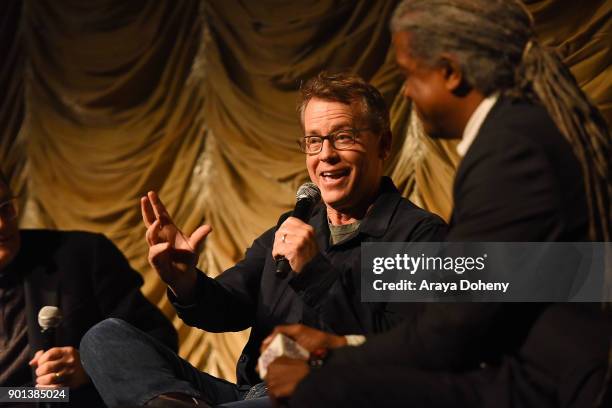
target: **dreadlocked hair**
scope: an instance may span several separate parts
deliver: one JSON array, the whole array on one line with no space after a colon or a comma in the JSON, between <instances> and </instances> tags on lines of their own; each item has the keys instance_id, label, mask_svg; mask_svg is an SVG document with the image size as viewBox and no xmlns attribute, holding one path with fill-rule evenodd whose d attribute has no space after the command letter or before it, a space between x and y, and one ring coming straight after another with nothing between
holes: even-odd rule
<instances>
[{"instance_id":1,"label":"dreadlocked hair","mask_svg":"<svg viewBox=\"0 0 612 408\"><path fill-rule=\"evenodd\" d=\"M545 107L559 129L571 145L581 165L585 182L589 216L589 235L592 240L611 241L611 202L612 192L610 158L612 153L610 149L610 133L602 116L579 87L570 71L555 53L539 45L534 39L532 45L527 48L523 62L517 73L517 88L525 93L533 92Z\"/></svg>"},{"instance_id":2,"label":"dreadlocked hair","mask_svg":"<svg viewBox=\"0 0 612 408\"><path fill-rule=\"evenodd\" d=\"M393 32L405 31L411 34L411 54L431 66L438 64L442 53L452 53L460 64L466 83L486 96L498 92L507 97L528 99L543 105L560 131L570 144L581 166L585 183L589 215L589 238L595 241L610 241L612 237L611 227L612 217L611 200L612 194L610 157L611 153L611 137L605 121L602 116L579 87L574 77L554 51L541 46L536 39L531 15L518 0L405 0L397 7L391 22Z\"/></svg>"}]
</instances>

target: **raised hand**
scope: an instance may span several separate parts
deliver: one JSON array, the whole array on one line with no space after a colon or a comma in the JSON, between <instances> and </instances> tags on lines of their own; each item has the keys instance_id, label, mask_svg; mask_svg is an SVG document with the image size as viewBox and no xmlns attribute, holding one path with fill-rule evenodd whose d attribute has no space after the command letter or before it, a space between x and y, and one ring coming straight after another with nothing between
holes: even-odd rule
<instances>
[{"instance_id":1,"label":"raised hand","mask_svg":"<svg viewBox=\"0 0 612 408\"><path fill-rule=\"evenodd\" d=\"M165 207L155 192L151 191L141 199L141 210L144 223L147 229L145 236L149 249L148 260L160 277L170 288L181 301L188 303L193 301L194 286L196 281L196 272L195 268L201 248L205 238L212 229L207 225L200 226L189 236L183 233L173 222Z\"/></svg>"}]
</instances>

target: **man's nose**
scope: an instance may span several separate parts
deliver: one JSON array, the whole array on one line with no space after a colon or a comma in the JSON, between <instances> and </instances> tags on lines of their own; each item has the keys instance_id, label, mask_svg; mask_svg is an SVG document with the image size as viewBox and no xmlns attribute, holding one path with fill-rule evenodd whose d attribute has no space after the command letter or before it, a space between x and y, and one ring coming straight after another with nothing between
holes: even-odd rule
<instances>
[{"instance_id":1,"label":"man's nose","mask_svg":"<svg viewBox=\"0 0 612 408\"><path fill-rule=\"evenodd\" d=\"M320 160L326 161L333 160L333 159L338 157L337 152L333 146L331 140L326 138L323 142L321 151L319 155Z\"/></svg>"}]
</instances>

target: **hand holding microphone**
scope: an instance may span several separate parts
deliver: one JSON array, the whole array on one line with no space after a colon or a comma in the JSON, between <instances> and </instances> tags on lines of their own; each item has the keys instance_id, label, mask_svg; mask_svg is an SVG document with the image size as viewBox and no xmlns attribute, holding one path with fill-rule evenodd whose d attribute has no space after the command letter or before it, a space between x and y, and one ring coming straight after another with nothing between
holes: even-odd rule
<instances>
[{"instance_id":1,"label":"hand holding microphone","mask_svg":"<svg viewBox=\"0 0 612 408\"><path fill-rule=\"evenodd\" d=\"M292 216L286 219L276 231L272 253L276 261L276 273L282 277L292 270L297 273L301 272L303 266L318 254L319 250L318 245L316 241L314 228L305 222L309 219L313 208L320 201L320 192L317 186L313 183L304 183L298 190L296 194L297 201Z\"/></svg>"},{"instance_id":2,"label":"hand holding microphone","mask_svg":"<svg viewBox=\"0 0 612 408\"><path fill-rule=\"evenodd\" d=\"M42 344L44 350L38 350L28 365L35 369L36 379L36 385L48 388L62 387L65 386L72 388L76 388L88 382L89 379L81 364L78 350L72 346L58 347L55 340L55 332L61 323L62 317L60 310L55 306L45 306L39 311L38 318L38 322L41 328Z\"/></svg>"}]
</instances>

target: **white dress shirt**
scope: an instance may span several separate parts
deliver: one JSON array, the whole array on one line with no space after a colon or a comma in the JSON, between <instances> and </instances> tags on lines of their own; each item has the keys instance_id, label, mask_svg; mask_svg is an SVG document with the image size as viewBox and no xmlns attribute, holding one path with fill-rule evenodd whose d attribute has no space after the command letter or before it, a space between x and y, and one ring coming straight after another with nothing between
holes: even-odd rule
<instances>
[{"instance_id":1,"label":"white dress shirt","mask_svg":"<svg viewBox=\"0 0 612 408\"><path fill-rule=\"evenodd\" d=\"M465 127L461 142L457 145L456 149L460 156L464 157L477 135L484 121L492 108L499 98L499 93L497 92L482 100L481 102L471 115Z\"/></svg>"}]
</instances>

